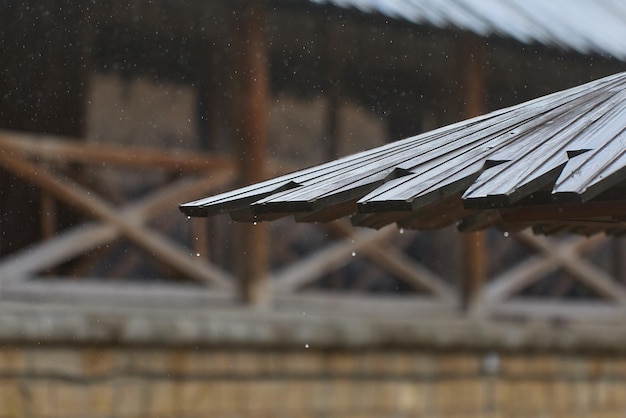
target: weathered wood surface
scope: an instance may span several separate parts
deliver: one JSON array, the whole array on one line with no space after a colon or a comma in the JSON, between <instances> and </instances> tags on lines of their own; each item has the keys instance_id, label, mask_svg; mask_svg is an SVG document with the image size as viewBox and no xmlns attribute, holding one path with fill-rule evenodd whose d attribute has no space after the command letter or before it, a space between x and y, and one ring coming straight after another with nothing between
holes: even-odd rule
<instances>
[{"instance_id":1,"label":"weathered wood surface","mask_svg":"<svg viewBox=\"0 0 626 418\"><path fill-rule=\"evenodd\" d=\"M456 306L419 298L311 295L276 296L275 309L266 311L240 309L232 297L215 291L182 286L108 285L91 281L68 283L51 280L47 283L35 282L10 284L3 288L0 310L0 340L13 342L82 343L152 344L221 345L243 344L247 347L258 347L337 348L414 347L442 349L516 350L567 350L580 353L585 350L623 352L626 336L622 321L626 314L624 307L590 302L571 302L513 301L497 306L498 321L479 321L459 315ZM532 317L531 321L508 321L524 317ZM545 321L557 317L560 321Z\"/></svg>"},{"instance_id":2,"label":"weathered wood surface","mask_svg":"<svg viewBox=\"0 0 626 418\"><path fill-rule=\"evenodd\" d=\"M462 230L473 231L493 225L514 231L533 225L539 233L572 232L591 234L602 231L617 235L626 230L619 208L626 203L620 184L626 179L626 136L623 132L626 127L626 73L621 73L432 131L410 138L236 190L181 205L181 211L194 216L208 216L229 211L236 219L238 213L247 213L243 220L253 221L292 214L300 221L326 221L353 214L353 224L378 228L393 222L404 228L429 229L459 222ZM476 216L487 209L490 216ZM449 210L441 210L444 201Z\"/></svg>"}]
</instances>

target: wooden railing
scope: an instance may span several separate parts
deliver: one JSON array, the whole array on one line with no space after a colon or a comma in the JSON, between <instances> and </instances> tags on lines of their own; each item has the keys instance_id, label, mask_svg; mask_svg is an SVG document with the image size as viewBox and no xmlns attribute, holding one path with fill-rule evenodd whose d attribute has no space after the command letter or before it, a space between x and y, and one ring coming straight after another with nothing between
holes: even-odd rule
<instances>
[{"instance_id":1,"label":"wooden railing","mask_svg":"<svg viewBox=\"0 0 626 418\"><path fill-rule=\"evenodd\" d=\"M194 219L194 239L183 245L150 225L150 221L164 211L175 209L178 203L194 199L233 184L237 174L235 164L227 157L180 151L103 146L51 137L41 137L10 132L0 132L0 167L35 186L53 201L61 201L85 214L88 221L64 230L56 231L48 227L50 237L0 259L0 300L66 301L74 297L105 303L126 303L133 306L167 304L169 298L158 287L124 283L117 285L98 280L78 281L49 274L46 280L36 280L40 273L103 245L123 238L144 250L147 255L205 286L191 290L183 287L172 296L173 305L204 301L212 307L238 303L236 292L237 279L232 273L203 257L198 257L207 241L205 219ZM584 254L606 243L605 237L555 239L535 236L525 230L512 238L535 250L535 254L511 266L482 286L472 306L466 312L461 309L461 292L447 280L424 266L392 244L400 232L393 226L377 230L354 229L346 221L318 225L335 241L313 253L265 274L272 291L271 304L275 309L304 307L310 311L328 312L331 306L347 314L370 318L369 309L378 316L414 314L423 317L464 317L480 320L507 318L575 319L608 321L626 319L626 287L584 258ZM163 170L174 173L175 179L157 187L150 194L120 207L55 168L70 163ZM420 292L417 296L395 298L387 296L352 294L341 296L302 292L298 290L352 260L355 252ZM516 297L520 291L538 280L547 273L561 268L599 295L595 301L537 300ZM171 289L172 283L163 288Z\"/></svg>"}]
</instances>

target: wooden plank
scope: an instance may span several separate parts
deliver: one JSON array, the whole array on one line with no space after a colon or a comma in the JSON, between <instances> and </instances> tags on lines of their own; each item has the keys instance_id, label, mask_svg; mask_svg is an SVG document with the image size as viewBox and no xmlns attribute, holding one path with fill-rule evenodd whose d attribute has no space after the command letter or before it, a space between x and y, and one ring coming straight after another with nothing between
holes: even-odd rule
<instances>
[{"instance_id":1,"label":"wooden plank","mask_svg":"<svg viewBox=\"0 0 626 418\"><path fill-rule=\"evenodd\" d=\"M500 225L503 223L499 211L495 210L486 210L482 211L472 211L472 214L468 216L464 216L462 220L458 225L458 230L461 232L474 232L488 228L496 225Z\"/></svg>"},{"instance_id":2,"label":"wooden plank","mask_svg":"<svg viewBox=\"0 0 626 418\"><path fill-rule=\"evenodd\" d=\"M134 168L148 168L166 170L196 172L232 168L234 164L231 157L227 157L181 150L162 150L154 148L145 148L72 142L62 137L48 135L44 136L6 131L0 131L0 147L22 155L56 163L78 162L99 165L106 164Z\"/></svg>"},{"instance_id":3,"label":"wooden plank","mask_svg":"<svg viewBox=\"0 0 626 418\"><path fill-rule=\"evenodd\" d=\"M138 310L153 309L161 315L165 312L174 313L181 310L187 313L191 311L219 313L227 311L237 315L246 316L250 311L236 308L240 306L231 293L209 288L200 288L183 284L155 284L109 283L97 278L88 278L78 281L52 277L43 280L29 280L24 282L8 283L3 286L2 302L5 306L9 303L22 301L41 306L52 304L64 306L78 313L89 307L100 310L109 308L112 313L124 308ZM320 315L336 315L340 317L350 317L369 322L384 319L404 318L413 321L420 318L435 318L439 320L457 317L456 307L452 303L448 303L428 297L412 296L356 295L352 294L340 295L317 292L308 292L304 294L277 294L273 300L273 308L271 312L282 317L288 317L295 321L305 321Z\"/></svg>"},{"instance_id":4,"label":"wooden plank","mask_svg":"<svg viewBox=\"0 0 626 418\"><path fill-rule=\"evenodd\" d=\"M579 321L584 322L590 325L601 323L605 324L616 321L622 324L625 317L626 319L626 310L623 305L617 305L604 302L592 301L543 300L534 298L519 298L493 305L490 312L491 316L500 320L513 319L522 319L533 321L565 320L570 321Z\"/></svg>"},{"instance_id":5,"label":"wooden plank","mask_svg":"<svg viewBox=\"0 0 626 418\"><path fill-rule=\"evenodd\" d=\"M607 218L620 219L624 217L626 213L626 201L611 200L609 201L600 201L581 203L563 203L547 205L532 206L528 206L516 208L503 208L499 210L502 220L506 222L536 223L547 222L554 222L570 220L580 220L596 218Z\"/></svg>"},{"instance_id":6,"label":"wooden plank","mask_svg":"<svg viewBox=\"0 0 626 418\"><path fill-rule=\"evenodd\" d=\"M294 217L297 222L317 222L326 223L358 213L357 212L356 200L348 200L348 201L330 206L326 208L316 211L296 213Z\"/></svg>"},{"instance_id":7,"label":"wooden plank","mask_svg":"<svg viewBox=\"0 0 626 418\"><path fill-rule=\"evenodd\" d=\"M568 161L568 151L576 151L582 148L601 147L605 141L611 140L615 133L605 132L608 136L593 136L594 124L604 122L603 115L612 113L624 98L617 92L607 89L588 93L591 97L577 106L565 106L566 112L558 114L559 108L550 111L547 115L552 115L550 122L539 125L536 129L520 133L517 137L516 145L505 150L508 155L495 158L503 159L519 154L511 164L501 166L500 170L486 170L468 190L463 198L474 207L488 207L509 205L530 194L547 186L553 186L563 168ZM588 134L594 138L595 144L578 140L579 136L586 139Z\"/></svg>"},{"instance_id":8,"label":"wooden plank","mask_svg":"<svg viewBox=\"0 0 626 418\"><path fill-rule=\"evenodd\" d=\"M370 227L368 228L380 229L386 226L411 216L411 212L403 211L386 211L388 212L360 213L356 214L351 217L351 223L355 226Z\"/></svg>"},{"instance_id":9,"label":"wooden plank","mask_svg":"<svg viewBox=\"0 0 626 418\"><path fill-rule=\"evenodd\" d=\"M581 138L579 147L589 149L589 152L573 156L555 185L554 192L557 196L561 193L574 193L580 195L585 195L584 202L620 181L609 178L618 171L624 164L623 150L626 140L623 129L626 118L626 95L625 91L619 91L611 109L599 118L594 123ZM623 174L617 178L624 179ZM599 144L598 138L602 138Z\"/></svg>"},{"instance_id":10,"label":"wooden plank","mask_svg":"<svg viewBox=\"0 0 626 418\"><path fill-rule=\"evenodd\" d=\"M443 228L453 224L464 217L472 213L464 208L459 194L445 197L430 205L411 212L411 215L397 222L398 227L410 229L427 230Z\"/></svg>"},{"instance_id":11,"label":"wooden plank","mask_svg":"<svg viewBox=\"0 0 626 418\"><path fill-rule=\"evenodd\" d=\"M145 228L132 219L120 214L116 208L112 207L92 193L70 180L58 175L54 176L43 168L3 152L0 156L0 164L17 175L73 206L114 226L129 239L163 261L192 278L221 287L229 287L230 278L225 274L206 262L196 259L190 255L188 250L166 239L159 234Z\"/></svg>"}]
</instances>

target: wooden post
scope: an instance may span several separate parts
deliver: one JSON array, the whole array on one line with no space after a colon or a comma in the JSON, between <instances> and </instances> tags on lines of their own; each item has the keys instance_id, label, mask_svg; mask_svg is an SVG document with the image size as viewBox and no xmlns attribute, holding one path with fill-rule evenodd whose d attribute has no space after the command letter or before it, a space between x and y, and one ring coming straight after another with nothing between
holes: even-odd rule
<instances>
[{"instance_id":1,"label":"wooden post","mask_svg":"<svg viewBox=\"0 0 626 418\"><path fill-rule=\"evenodd\" d=\"M461 111L464 119L473 117L486 113L485 94L484 55L482 39L471 34L463 34L457 54L458 64L458 72L462 87L462 104ZM484 282L486 274L486 237L484 231L463 233L462 252L463 256L462 265L463 271L461 289L461 305L463 310L468 311L474 307L477 295Z\"/></svg>"},{"instance_id":2,"label":"wooden post","mask_svg":"<svg viewBox=\"0 0 626 418\"><path fill-rule=\"evenodd\" d=\"M232 56L234 60L233 71L233 134L239 156L241 184L247 184L260 181L266 177L267 121L268 67L267 48L264 28L265 24L265 16L263 6L255 2L239 3L235 9ZM265 224L236 224L235 251L235 263L240 281L240 296L245 303L259 306L268 303L268 286L266 278L268 269L268 255L267 246L268 232Z\"/></svg>"}]
</instances>

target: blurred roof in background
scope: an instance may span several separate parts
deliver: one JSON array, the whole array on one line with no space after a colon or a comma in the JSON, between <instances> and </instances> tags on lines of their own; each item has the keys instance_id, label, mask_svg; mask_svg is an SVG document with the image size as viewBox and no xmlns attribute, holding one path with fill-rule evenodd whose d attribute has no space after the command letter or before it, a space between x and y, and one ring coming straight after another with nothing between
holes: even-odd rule
<instances>
[{"instance_id":1,"label":"blurred roof in background","mask_svg":"<svg viewBox=\"0 0 626 418\"><path fill-rule=\"evenodd\" d=\"M538 43L575 51L585 54L609 55L622 60L626 60L626 3L618 0L448 0L309 0L314 3L335 5L368 13L379 13L391 18L402 19L418 24L426 24L443 29L456 28L467 31L486 37L493 35L512 38L523 43Z\"/></svg>"}]
</instances>

